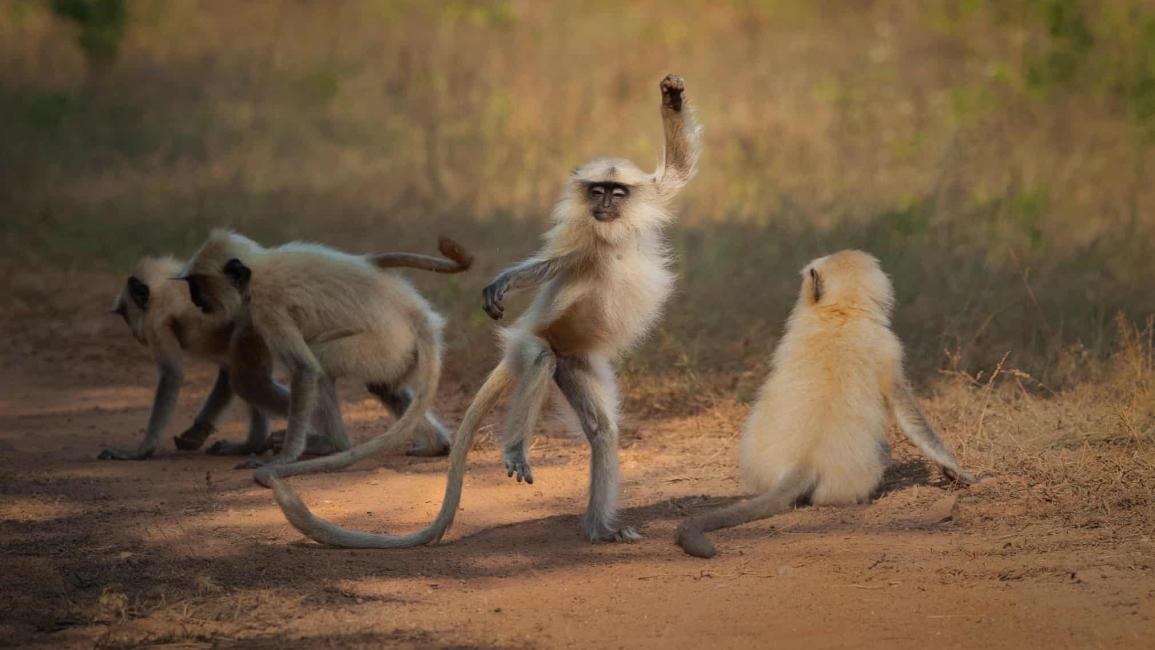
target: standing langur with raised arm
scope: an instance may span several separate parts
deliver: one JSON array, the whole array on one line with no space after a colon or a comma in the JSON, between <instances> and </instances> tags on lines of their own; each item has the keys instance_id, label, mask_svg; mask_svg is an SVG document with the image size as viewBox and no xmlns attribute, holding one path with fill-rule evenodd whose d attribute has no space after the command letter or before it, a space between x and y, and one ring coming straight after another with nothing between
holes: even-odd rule
<instances>
[{"instance_id":1,"label":"standing langur with raised arm","mask_svg":"<svg viewBox=\"0 0 1155 650\"><path fill-rule=\"evenodd\" d=\"M676 542L690 555L713 558L717 550L703 533L773 516L803 500L816 505L840 505L867 502L880 483L890 454L884 431L892 414L905 435L951 479L968 485L976 478L962 469L920 410L904 372L902 345L889 326L894 299L892 285L873 256L859 251L844 251L812 261L802 272L802 289L773 358L773 368L743 429L740 460L746 487L757 496L683 521Z\"/></svg>"},{"instance_id":2,"label":"standing langur with raised arm","mask_svg":"<svg viewBox=\"0 0 1155 650\"><path fill-rule=\"evenodd\" d=\"M374 548L404 547L440 540L451 524L460 499L466 457L482 419L509 387L514 390L506 429L501 437L506 472L532 484L533 478L525 449L553 380L577 415L591 447L589 502L583 526L586 537L595 541L630 541L640 537L633 528L620 526L617 520L618 474L617 392L611 362L643 335L657 318L674 282L661 230L672 218L667 205L694 175L700 147L699 128L685 100L683 79L670 75L661 82L661 111L665 132L665 153L654 173L646 174L630 161L618 158L597 158L573 172L553 213L554 223L539 254L502 272L484 291L485 310L494 320L503 317L503 298L509 291L538 289L530 307L503 335L505 355L475 396L454 439L444 501L436 520L428 528L408 536L392 536L345 530L314 516L286 484L273 480L276 497L290 523L314 540L338 546Z\"/></svg>"},{"instance_id":3,"label":"standing langur with raised arm","mask_svg":"<svg viewBox=\"0 0 1155 650\"><path fill-rule=\"evenodd\" d=\"M197 450L214 432L217 421L233 397L226 360L233 327L229 322L200 313L191 300L188 289L183 283L172 281L183 265L173 257L146 257L139 262L118 295L112 311L123 318L137 341L150 348L157 366L159 378L144 439L135 449L108 448L101 452L99 459L142 460L152 456L171 417L183 379L183 359L185 353L216 363L219 368L213 388L190 428L173 439L180 450ZM263 394L273 396L272 401L249 405L249 431L247 440L241 444L219 439L207 452L216 455L236 455L259 454L265 450L268 431L267 415L285 415L288 410L288 393L271 381L271 368ZM308 442L309 453L330 453L350 446L340 421L339 403L330 381L323 385L322 425L318 429L327 436L311 436Z\"/></svg>"},{"instance_id":4,"label":"standing langur with raised arm","mask_svg":"<svg viewBox=\"0 0 1155 650\"><path fill-rule=\"evenodd\" d=\"M267 377L275 360L290 372L291 380L288 408L289 425L281 452L267 462L252 458L241 467L263 467L265 474L282 470L293 473L341 468L371 455L394 440L406 437L424 421L427 441L414 453L440 455L448 449L448 435L428 411L439 381L442 319L403 277L380 271L385 268L408 267L453 274L468 269L473 260L460 246L444 237L439 244L445 259L402 253L356 256L317 244L292 243L269 250L236 233L217 229L186 266L182 279L188 281L193 302L205 313L234 324L229 351L230 378L238 393L253 401L267 400ZM357 379L399 418L391 427L375 438L346 452L298 463L325 384L342 377Z\"/></svg>"}]
</instances>

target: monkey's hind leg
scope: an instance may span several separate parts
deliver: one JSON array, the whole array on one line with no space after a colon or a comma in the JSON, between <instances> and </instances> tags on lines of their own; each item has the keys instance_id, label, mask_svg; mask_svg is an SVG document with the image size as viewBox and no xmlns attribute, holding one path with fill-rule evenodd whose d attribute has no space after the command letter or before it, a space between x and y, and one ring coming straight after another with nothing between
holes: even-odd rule
<instances>
[{"instance_id":1,"label":"monkey's hind leg","mask_svg":"<svg viewBox=\"0 0 1155 650\"><path fill-rule=\"evenodd\" d=\"M532 343L526 345L525 354L521 364L521 376L510 406L507 423L500 439L503 451L503 461L508 476L516 476L516 481L530 484L534 482L532 471L527 455L527 443L535 428L548 395L549 384L556 368L556 358L552 351L543 345Z\"/></svg>"},{"instance_id":2,"label":"monkey's hind leg","mask_svg":"<svg viewBox=\"0 0 1155 650\"><path fill-rule=\"evenodd\" d=\"M343 423L336 382L326 376L320 383L318 391L318 404L314 414L314 432L308 433L304 455L321 456L346 450L352 446ZM248 437L244 442L218 441L206 452L213 455L261 455L267 451L279 452L284 443L285 429L269 433L268 418L261 410L254 406L250 406L250 425ZM257 400L264 409L272 411L277 415L284 415L289 403L288 391L268 378L268 382L262 382L258 385L249 384L245 386L246 398Z\"/></svg>"},{"instance_id":3,"label":"monkey's hind leg","mask_svg":"<svg viewBox=\"0 0 1155 650\"><path fill-rule=\"evenodd\" d=\"M336 380L324 375L319 386L317 407L314 413L314 428L317 433L309 435L306 440L305 454L316 455L326 455L347 450L353 447L344 426Z\"/></svg>"},{"instance_id":4,"label":"monkey's hind leg","mask_svg":"<svg viewBox=\"0 0 1155 650\"><path fill-rule=\"evenodd\" d=\"M616 420L617 402L617 390L608 360L599 357L583 358L558 358L554 380L578 416L591 447L589 502L584 520L584 527L587 537L592 541L632 542L641 539L641 535L632 527L617 527L617 503L619 484L618 440L619 434Z\"/></svg>"},{"instance_id":5,"label":"monkey's hind leg","mask_svg":"<svg viewBox=\"0 0 1155 650\"><path fill-rule=\"evenodd\" d=\"M431 411L426 413L424 422L419 428L419 432L425 439L421 441L417 441L406 451L406 455L421 457L435 457L448 455L452 444L452 437L435 415ZM396 418L400 418L409 408L413 400L412 390L405 388L397 389L385 384L367 384L366 389L379 399Z\"/></svg>"}]
</instances>

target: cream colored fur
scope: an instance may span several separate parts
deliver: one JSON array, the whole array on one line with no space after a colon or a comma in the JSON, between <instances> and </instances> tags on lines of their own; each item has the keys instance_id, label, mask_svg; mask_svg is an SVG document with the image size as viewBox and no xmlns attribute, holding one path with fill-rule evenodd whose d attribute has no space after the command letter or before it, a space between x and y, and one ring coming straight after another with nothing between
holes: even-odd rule
<instances>
[{"instance_id":1,"label":"cream colored fur","mask_svg":"<svg viewBox=\"0 0 1155 650\"><path fill-rule=\"evenodd\" d=\"M745 425L740 446L740 463L746 488L756 497L689 519L679 527L677 541L688 554L710 558L717 552L703 533L771 516L802 500L817 504L842 505L867 501L880 484L887 461L888 449L885 432L892 415L908 437L950 477L966 484L977 480L961 467L926 420L913 397L903 368L902 345L889 327L894 298L893 287L873 255L851 250L816 259L803 269L801 290L773 359L772 370Z\"/></svg>"},{"instance_id":2,"label":"cream colored fur","mask_svg":"<svg viewBox=\"0 0 1155 650\"><path fill-rule=\"evenodd\" d=\"M502 299L507 291L537 290L529 308L502 334L504 357L475 396L455 436L443 505L433 525L410 535L392 536L343 529L312 514L285 484L274 483L275 494L287 518L307 536L323 543L349 547L394 548L439 541L454 519L460 499L466 456L482 419L506 391L513 390L507 425L500 436L508 475L533 483L526 452L529 439L553 382L577 414L591 447L591 474L588 505L582 526L588 539L598 541L630 541L640 537L635 530L617 523L618 469L617 392L611 362L643 336L657 319L674 283L661 230L672 218L666 205L694 175L700 148L700 129L689 106L683 104L684 82L671 74L661 84L665 148L657 170L649 175L626 159L596 158L572 173L552 214L554 224L536 255L503 271L485 290L485 309L494 318L503 318ZM595 218L589 185L610 182L630 190L618 217L608 220Z\"/></svg>"},{"instance_id":3,"label":"cream colored fur","mask_svg":"<svg viewBox=\"0 0 1155 650\"><path fill-rule=\"evenodd\" d=\"M292 412L284 449L257 474L258 481L268 484L271 475L288 476L345 467L409 435L431 405L440 375L442 319L408 281L394 272L380 270L369 256L350 255L319 244L297 242L267 249L236 233L217 229L188 264L184 275L199 277L210 297L210 314L224 313L238 328L237 338L249 332L266 342L274 357L294 374L294 410L310 411L318 376L399 388L412 384L418 396L408 411L384 434L345 453L295 463L302 449L303 422ZM246 287L237 291L223 271L228 261L236 259L252 272ZM234 374L244 375L245 365L254 363L235 339L229 354Z\"/></svg>"}]
</instances>

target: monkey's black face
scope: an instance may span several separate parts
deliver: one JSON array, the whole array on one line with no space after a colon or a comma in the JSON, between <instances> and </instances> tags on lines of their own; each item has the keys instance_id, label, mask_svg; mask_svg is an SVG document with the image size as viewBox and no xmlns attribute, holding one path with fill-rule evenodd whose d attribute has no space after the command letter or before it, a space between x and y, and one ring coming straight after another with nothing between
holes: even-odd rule
<instances>
[{"instance_id":1,"label":"monkey's black face","mask_svg":"<svg viewBox=\"0 0 1155 650\"><path fill-rule=\"evenodd\" d=\"M182 279L187 282L191 301L202 313L209 314L213 312L213 306L207 297L207 286L209 279L207 276L199 274L192 274L179 279Z\"/></svg>"},{"instance_id":2,"label":"monkey's black face","mask_svg":"<svg viewBox=\"0 0 1155 650\"><path fill-rule=\"evenodd\" d=\"M592 216L600 222L608 222L613 221L621 217L630 194L630 187L623 184L610 182L588 183L586 189Z\"/></svg>"}]
</instances>

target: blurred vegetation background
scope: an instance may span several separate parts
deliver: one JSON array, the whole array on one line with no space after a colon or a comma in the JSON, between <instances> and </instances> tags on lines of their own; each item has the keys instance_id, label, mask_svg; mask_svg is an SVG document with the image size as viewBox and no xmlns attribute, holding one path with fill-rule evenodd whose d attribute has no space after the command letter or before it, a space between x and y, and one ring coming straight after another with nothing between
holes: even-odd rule
<instances>
[{"instance_id":1,"label":"blurred vegetation background","mask_svg":"<svg viewBox=\"0 0 1155 650\"><path fill-rule=\"evenodd\" d=\"M492 325L479 308L479 290L499 268L532 252L567 171L595 154L626 155L647 168L661 147L657 83L667 71L683 74L706 131L706 156L668 235L678 257L679 292L655 334L623 364L632 403L660 409L692 408L723 394L753 395L796 291L798 268L815 256L850 246L878 254L898 286L897 326L920 384L941 372L979 373L1000 363L1022 371L1027 386L1045 393L1088 378L1155 310L1155 207L1151 155L1155 139L1155 3L1147 0L829 0L490 2L391 0L1 0L0 15L0 278L5 318L98 317L136 257L146 253L189 254L213 225L232 226L268 244L305 237L359 252L391 249L432 250L438 232L457 237L476 251L479 266L466 276L415 278L451 321L447 370L452 378L473 383L493 360Z\"/></svg>"}]
</instances>

